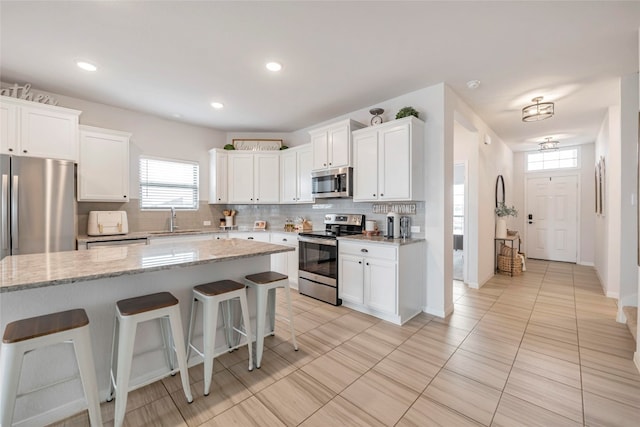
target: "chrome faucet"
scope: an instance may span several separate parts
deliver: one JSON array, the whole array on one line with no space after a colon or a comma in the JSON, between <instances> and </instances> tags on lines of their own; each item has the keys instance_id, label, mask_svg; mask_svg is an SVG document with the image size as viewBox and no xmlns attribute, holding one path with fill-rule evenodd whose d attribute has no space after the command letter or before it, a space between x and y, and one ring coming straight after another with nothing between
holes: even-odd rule
<instances>
[{"instance_id":1,"label":"chrome faucet","mask_svg":"<svg viewBox=\"0 0 640 427\"><path fill-rule=\"evenodd\" d=\"M173 232L178 228L175 224L176 218L176 211L174 207L172 206L170 209L169 229L169 232Z\"/></svg>"}]
</instances>

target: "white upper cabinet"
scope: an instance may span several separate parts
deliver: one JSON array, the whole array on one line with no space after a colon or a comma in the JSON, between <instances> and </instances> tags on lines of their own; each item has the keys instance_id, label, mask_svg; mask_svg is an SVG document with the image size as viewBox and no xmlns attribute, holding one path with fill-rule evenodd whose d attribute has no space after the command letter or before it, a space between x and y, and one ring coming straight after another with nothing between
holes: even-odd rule
<instances>
[{"instance_id":1,"label":"white upper cabinet","mask_svg":"<svg viewBox=\"0 0 640 427\"><path fill-rule=\"evenodd\" d=\"M286 204L295 203L312 203L313 199L311 191L311 175L313 155L311 143L303 146L290 148L280 153L280 203Z\"/></svg>"},{"instance_id":2,"label":"white upper cabinet","mask_svg":"<svg viewBox=\"0 0 640 427\"><path fill-rule=\"evenodd\" d=\"M319 170L351 166L352 165L351 154L351 135L352 131L363 128L364 124L348 119L315 129L309 131L313 150L313 170Z\"/></svg>"},{"instance_id":3,"label":"white upper cabinet","mask_svg":"<svg viewBox=\"0 0 640 427\"><path fill-rule=\"evenodd\" d=\"M280 162L279 153L249 153L229 152L228 157L229 178L228 185L229 194L228 203L241 203L254 204L279 203L279 198L280 188L279 184L280 176Z\"/></svg>"},{"instance_id":4,"label":"white upper cabinet","mask_svg":"<svg viewBox=\"0 0 640 427\"><path fill-rule=\"evenodd\" d=\"M7 97L1 97L0 102L1 117L0 148L0 153L17 155L78 161L78 122L81 111Z\"/></svg>"},{"instance_id":5,"label":"white upper cabinet","mask_svg":"<svg viewBox=\"0 0 640 427\"><path fill-rule=\"evenodd\" d=\"M80 126L80 157L78 167L78 201L117 202L129 202L129 145L131 134L118 131L87 126Z\"/></svg>"},{"instance_id":6,"label":"white upper cabinet","mask_svg":"<svg viewBox=\"0 0 640 427\"><path fill-rule=\"evenodd\" d=\"M413 201L424 200L424 142L423 138L424 130L424 122L414 117L408 117L353 132L354 156L354 201Z\"/></svg>"},{"instance_id":7,"label":"white upper cabinet","mask_svg":"<svg viewBox=\"0 0 640 427\"><path fill-rule=\"evenodd\" d=\"M227 151L220 149L213 149L209 151L210 155L209 193L209 204L224 203L228 203L228 155Z\"/></svg>"}]
</instances>

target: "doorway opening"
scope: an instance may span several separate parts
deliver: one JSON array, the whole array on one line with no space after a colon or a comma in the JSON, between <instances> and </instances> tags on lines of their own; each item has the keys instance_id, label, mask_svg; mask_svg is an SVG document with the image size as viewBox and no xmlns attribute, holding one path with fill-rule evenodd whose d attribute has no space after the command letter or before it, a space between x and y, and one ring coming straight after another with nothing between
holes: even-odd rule
<instances>
[{"instance_id":1,"label":"doorway opening","mask_svg":"<svg viewBox=\"0 0 640 427\"><path fill-rule=\"evenodd\" d=\"M453 280L464 281L465 261L464 251L465 241L465 218L466 168L464 163L455 163L454 168L453 199Z\"/></svg>"}]
</instances>

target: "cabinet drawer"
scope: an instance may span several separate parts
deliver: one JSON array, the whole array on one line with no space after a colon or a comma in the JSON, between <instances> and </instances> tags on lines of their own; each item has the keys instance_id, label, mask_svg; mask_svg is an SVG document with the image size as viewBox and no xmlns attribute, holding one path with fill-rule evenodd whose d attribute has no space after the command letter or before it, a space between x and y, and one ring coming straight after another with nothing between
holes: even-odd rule
<instances>
[{"instance_id":1,"label":"cabinet drawer","mask_svg":"<svg viewBox=\"0 0 640 427\"><path fill-rule=\"evenodd\" d=\"M339 244L339 252L341 253L361 256L385 259L391 261L396 261L397 253L396 247L381 245L364 244L341 241Z\"/></svg>"}]
</instances>

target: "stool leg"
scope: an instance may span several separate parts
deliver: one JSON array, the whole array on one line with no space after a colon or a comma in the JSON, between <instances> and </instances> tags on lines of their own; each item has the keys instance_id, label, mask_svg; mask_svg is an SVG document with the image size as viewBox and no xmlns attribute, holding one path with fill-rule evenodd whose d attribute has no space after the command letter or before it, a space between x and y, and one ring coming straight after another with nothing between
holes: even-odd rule
<instances>
[{"instance_id":1,"label":"stool leg","mask_svg":"<svg viewBox=\"0 0 640 427\"><path fill-rule=\"evenodd\" d=\"M122 426L124 420L126 409L129 385L129 380L133 354L135 337L137 326L137 322L122 316L119 323L119 333L117 359L117 366L115 400L114 427L118 427Z\"/></svg>"},{"instance_id":2,"label":"stool leg","mask_svg":"<svg viewBox=\"0 0 640 427\"><path fill-rule=\"evenodd\" d=\"M0 353L0 371L4 374L0 386L0 426L11 426L12 424L14 409L18 387L23 361L24 352L21 346L17 344L8 344L2 345Z\"/></svg>"},{"instance_id":3,"label":"stool leg","mask_svg":"<svg viewBox=\"0 0 640 427\"><path fill-rule=\"evenodd\" d=\"M161 333L163 341L165 352L165 357L171 371L175 370L175 364L174 351L172 345L171 336L169 332L171 330L170 325L170 320L166 316L159 319L160 323ZM176 375L173 372L172 375Z\"/></svg>"},{"instance_id":4,"label":"stool leg","mask_svg":"<svg viewBox=\"0 0 640 427\"><path fill-rule=\"evenodd\" d=\"M266 317L267 302L268 296L268 291L259 286L255 288L256 292L256 362L256 368L260 369L263 351Z\"/></svg>"},{"instance_id":5,"label":"stool leg","mask_svg":"<svg viewBox=\"0 0 640 427\"><path fill-rule=\"evenodd\" d=\"M243 322L245 330L247 340L247 344L249 356L249 365L248 370L251 371L253 370L252 344L252 338L250 317L248 307L247 299L245 290L240 295L240 302Z\"/></svg>"},{"instance_id":6,"label":"stool leg","mask_svg":"<svg viewBox=\"0 0 640 427\"><path fill-rule=\"evenodd\" d=\"M223 323L223 328L225 336L225 341L228 348L232 348L234 346L232 343L233 338L232 333L232 311L230 305L231 300L227 300L220 303L220 309L222 313Z\"/></svg>"},{"instance_id":7,"label":"stool leg","mask_svg":"<svg viewBox=\"0 0 640 427\"><path fill-rule=\"evenodd\" d=\"M267 310L269 314L269 328L271 336L275 336L275 330L276 308L275 306L276 302L276 288L271 288L268 292L267 306Z\"/></svg>"},{"instance_id":8,"label":"stool leg","mask_svg":"<svg viewBox=\"0 0 640 427\"><path fill-rule=\"evenodd\" d=\"M204 380L204 394L205 396L209 395L212 380L215 343L215 339L217 330L218 308L219 303L215 299L212 303L210 300L204 309L203 318L203 328Z\"/></svg>"},{"instance_id":9,"label":"stool leg","mask_svg":"<svg viewBox=\"0 0 640 427\"><path fill-rule=\"evenodd\" d=\"M287 302L288 311L289 323L294 350L297 351L298 347L295 335L294 323L290 291L288 283L284 288L286 298Z\"/></svg>"},{"instance_id":10,"label":"stool leg","mask_svg":"<svg viewBox=\"0 0 640 427\"><path fill-rule=\"evenodd\" d=\"M189 326L188 332L187 343L187 353L186 357L188 362L192 349L192 342L194 330L194 322L196 317L197 301L196 297L192 297Z\"/></svg>"},{"instance_id":11,"label":"stool leg","mask_svg":"<svg viewBox=\"0 0 640 427\"><path fill-rule=\"evenodd\" d=\"M119 325L117 316L114 317L114 322L112 338L110 365L109 390L109 394L106 400L108 402L112 401L114 397L115 389L115 373L114 375L115 368L115 364L117 352L118 344L117 338L118 336L117 332Z\"/></svg>"},{"instance_id":12,"label":"stool leg","mask_svg":"<svg viewBox=\"0 0 640 427\"><path fill-rule=\"evenodd\" d=\"M87 401L90 422L93 427L98 427L102 426L99 395L91 345L91 338L88 325L77 330L78 339L73 342L80 375Z\"/></svg>"},{"instance_id":13,"label":"stool leg","mask_svg":"<svg viewBox=\"0 0 640 427\"><path fill-rule=\"evenodd\" d=\"M193 399L189 382L189 376L187 367L185 345L181 322L180 321L180 310L178 305L176 305L171 309L171 313L169 317L175 350L181 375L182 384L185 395L189 403L193 402Z\"/></svg>"}]
</instances>

